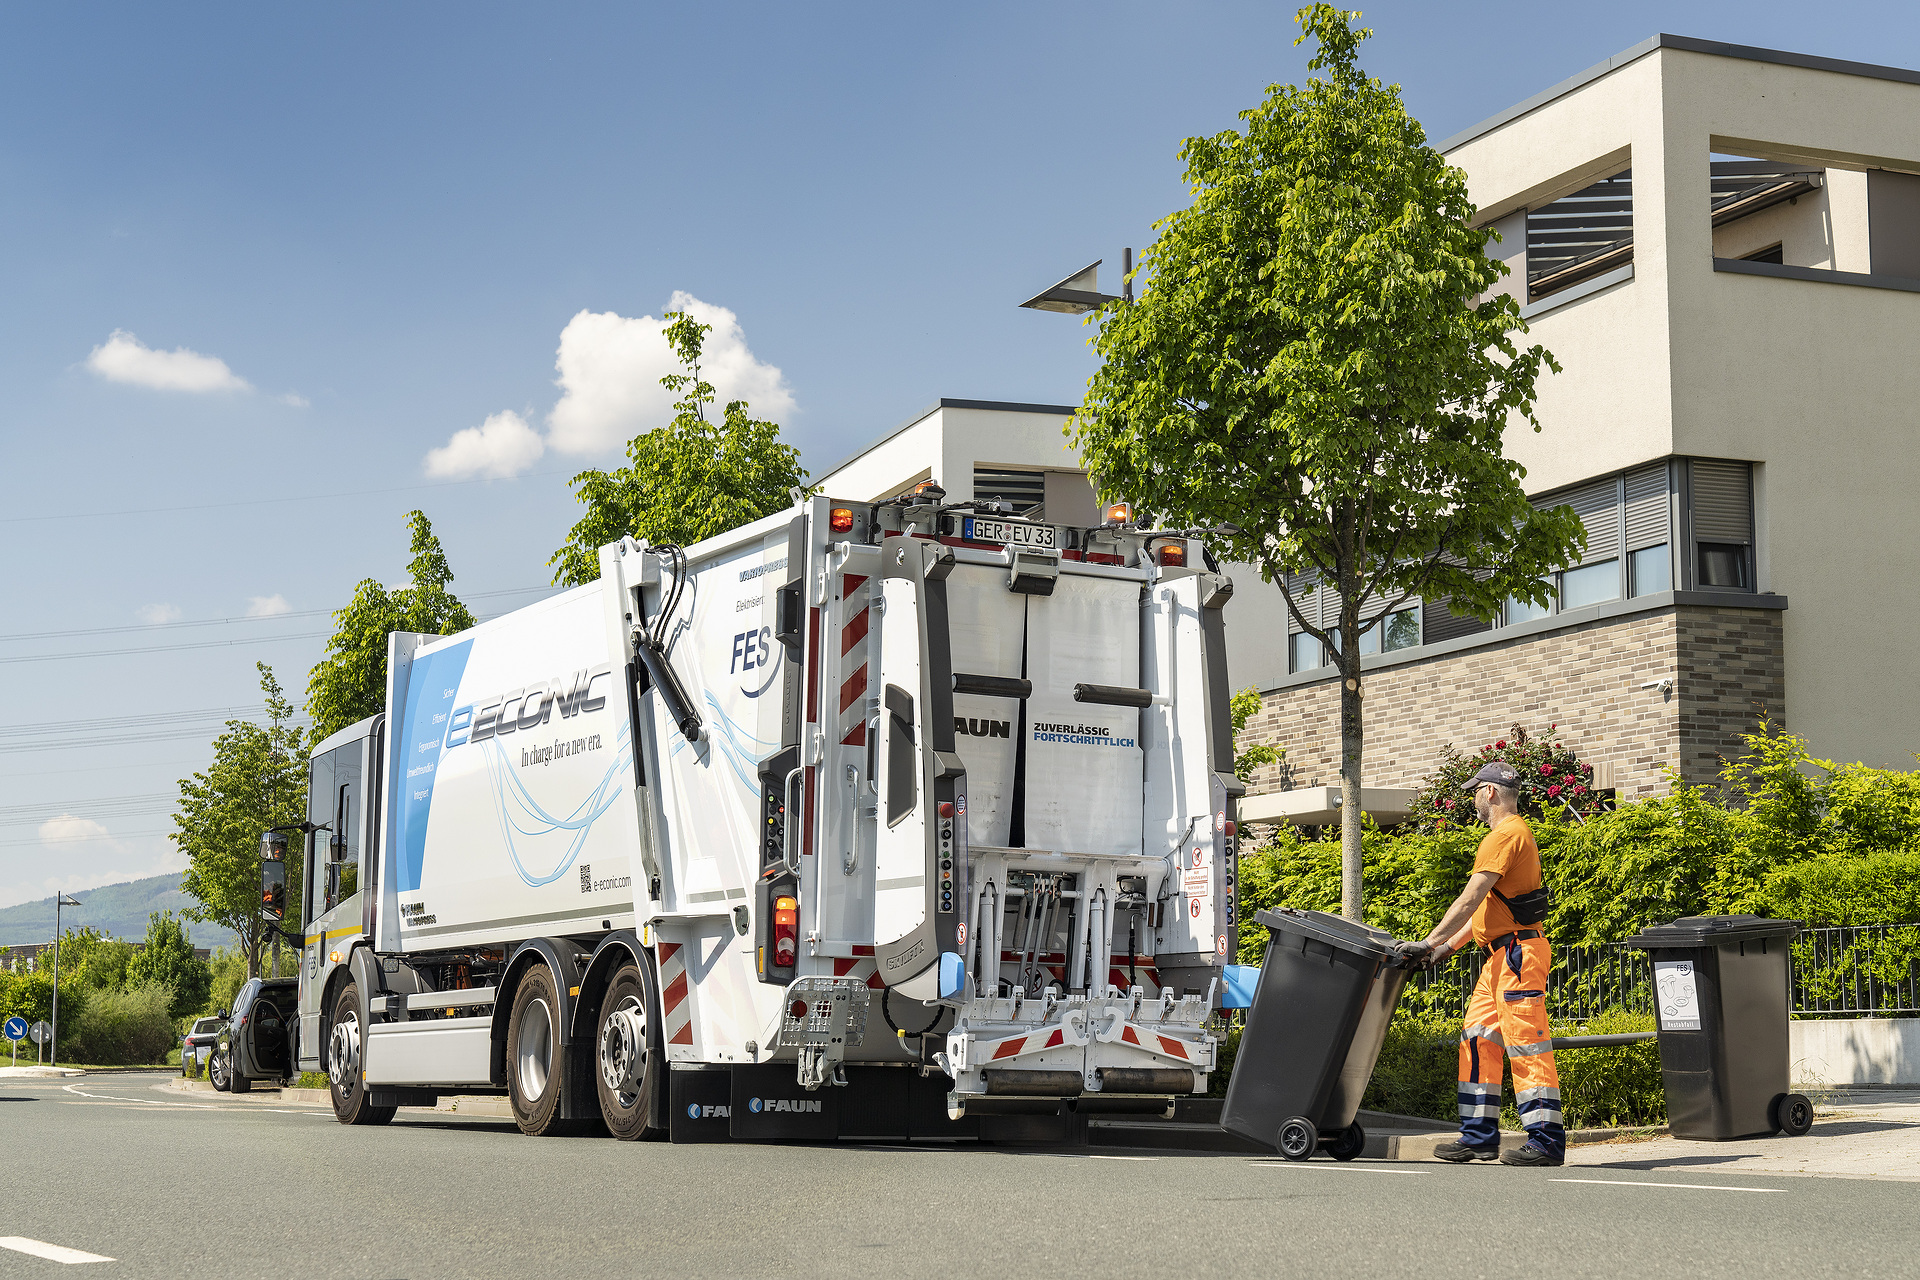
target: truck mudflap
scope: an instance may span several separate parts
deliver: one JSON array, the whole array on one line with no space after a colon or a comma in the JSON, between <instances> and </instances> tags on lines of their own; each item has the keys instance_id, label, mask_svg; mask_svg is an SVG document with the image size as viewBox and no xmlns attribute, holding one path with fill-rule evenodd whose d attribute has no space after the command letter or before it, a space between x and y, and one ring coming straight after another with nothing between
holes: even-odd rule
<instances>
[{"instance_id":1,"label":"truck mudflap","mask_svg":"<svg viewBox=\"0 0 1920 1280\"><path fill-rule=\"evenodd\" d=\"M1017 991L1009 997L975 999L961 1006L943 1052L934 1059L955 1081L950 1107L963 1109L970 1100L1016 1095L1084 1098L1096 1094L1172 1094L1202 1091L1215 1064L1216 1042L1205 1028L1213 993L1177 996L1170 990L1153 999L1137 988L1123 995L1095 998L1078 995L1028 997Z\"/></svg>"}]
</instances>

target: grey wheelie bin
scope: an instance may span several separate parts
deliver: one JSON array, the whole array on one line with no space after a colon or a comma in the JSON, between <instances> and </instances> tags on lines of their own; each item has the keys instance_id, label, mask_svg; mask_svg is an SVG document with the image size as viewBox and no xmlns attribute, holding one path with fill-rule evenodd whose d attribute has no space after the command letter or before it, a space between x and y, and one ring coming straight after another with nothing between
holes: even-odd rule
<instances>
[{"instance_id":1,"label":"grey wheelie bin","mask_svg":"<svg viewBox=\"0 0 1920 1280\"><path fill-rule=\"evenodd\" d=\"M1781 1131L1797 1136L1811 1128L1812 1108L1808 1098L1790 1091L1788 948L1801 923L1744 915L1686 917L1645 929L1625 944L1650 953L1663 1081L1671 1130L1674 1137L1713 1141L1765 1136Z\"/></svg>"},{"instance_id":2,"label":"grey wheelie bin","mask_svg":"<svg viewBox=\"0 0 1920 1280\"><path fill-rule=\"evenodd\" d=\"M1275 1148L1289 1160L1306 1160L1322 1147L1340 1161L1360 1155L1366 1136L1355 1119L1395 1006L1409 974L1390 934L1329 914L1310 910L1258 911L1255 920L1271 930L1258 985L1248 1010L1220 1121L1226 1130Z\"/></svg>"}]
</instances>

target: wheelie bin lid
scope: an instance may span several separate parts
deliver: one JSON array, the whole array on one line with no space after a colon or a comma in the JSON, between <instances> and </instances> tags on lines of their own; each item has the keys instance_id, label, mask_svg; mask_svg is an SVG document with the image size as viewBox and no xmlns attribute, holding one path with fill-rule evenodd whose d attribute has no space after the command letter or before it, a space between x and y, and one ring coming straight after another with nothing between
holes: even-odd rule
<instances>
[{"instance_id":1,"label":"wheelie bin lid","mask_svg":"<svg viewBox=\"0 0 1920 1280\"><path fill-rule=\"evenodd\" d=\"M1648 927L1624 942L1625 946L1643 950L1664 949L1680 949L1726 945L1755 940L1796 937L1802 929L1802 921L1780 920L1746 914L1728 915L1683 917L1667 923Z\"/></svg>"},{"instance_id":2,"label":"wheelie bin lid","mask_svg":"<svg viewBox=\"0 0 1920 1280\"><path fill-rule=\"evenodd\" d=\"M1261 910L1256 913L1256 922L1278 932L1300 935L1346 951L1376 959L1393 959L1398 956L1394 948L1396 940L1390 933L1325 912L1288 908Z\"/></svg>"}]
</instances>

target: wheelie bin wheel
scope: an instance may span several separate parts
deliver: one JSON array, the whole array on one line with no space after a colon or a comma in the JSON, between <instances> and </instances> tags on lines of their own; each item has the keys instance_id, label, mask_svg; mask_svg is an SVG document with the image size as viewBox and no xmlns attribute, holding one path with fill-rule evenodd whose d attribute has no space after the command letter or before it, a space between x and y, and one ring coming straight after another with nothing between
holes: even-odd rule
<instances>
[{"instance_id":1,"label":"wheelie bin wheel","mask_svg":"<svg viewBox=\"0 0 1920 1280\"><path fill-rule=\"evenodd\" d=\"M1777 1130L1782 1131L1789 1136L1803 1136L1812 1128L1813 1110L1811 1101L1802 1095L1789 1093L1780 1095L1774 1099L1770 1107L1771 1118Z\"/></svg>"},{"instance_id":2,"label":"wheelie bin wheel","mask_svg":"<svg viewBox=\"0 0 1920 1280\"><path fill-rule=\"evenodd\" d=\"M1305 1161L1313 1156L1318 1146L1318 1137L1316 1127L1304 1117L1294 1116L1282 1122L1278 1133L1277 1148L1283 1157L1291 1161Z\"/></svg>"},{"instance_id":3,"label":"wheelie bin wheel","mask_svg":"<svg viewBox=\"0 0 1920 1280\"><path fill-rule=\"evenodd\" d=\"M1362 1153L1365 1147L1366 1136L1360 1124L1356 1122L1351 1124L1335 1138L1325 1143L1325 1149L1334 1159L1344 1162L1353 1160Z\"/></svg>"}]
</instances>

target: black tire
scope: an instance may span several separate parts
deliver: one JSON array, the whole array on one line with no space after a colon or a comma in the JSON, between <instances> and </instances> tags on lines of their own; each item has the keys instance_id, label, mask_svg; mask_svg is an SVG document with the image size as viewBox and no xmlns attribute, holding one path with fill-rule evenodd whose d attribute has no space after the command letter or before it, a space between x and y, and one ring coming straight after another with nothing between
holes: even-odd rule
<instances>
[{"instance_id":1,"label":"black tire","mask_svg":"<svg viewBox=\"0 0 1920 1280\"><path fill-rule=\"evenodd\" d=\"M254 1081L241 1075L234 1071L231 1055L227 1055L226 1062L227 1091L235 1094L250 1092Z\"/></svg>"},{"instance_id":2,"label":"black tire","mask_svg":"<svg viewBox=\"0 0 1920 1280\"><path fill-rule=\"evenodd\" d=\"M1366 1136L1364 1130L1359 1123L1355 1122L1334 1139L1324 1144L1324 1148L1336 1161L1347 1162L1356 1158L1365 1150Z\"/></svg>"},{"instance_id":3,"label":"black tire","mask_svg":"<svg viewBox=\"0 0 1920 1280\"><path fill-rule=\"evenodd\" d=\"M1286 1159L1292 1161L1304 1161L1310 1159L1318 1148L1318 1136L1315 1126L1304 1117L1295 1116L1283 1121L1279 1129L1276 1143L1279 1153Z\"/></svg>"},{"instance_id":4,"label":"black tire","mask_svg":"<svg viewBox=\"0 0 1920 1280\"><path fill-rule=\"evenodd\" d=\"M330 1019L326 1060L330 1091L337 1120L346 1125L384 1125L393 1119L397 1106L372 1106L365 1083L357 985L349 981L335 1001Z\"/></svg>"},{"instance_id":5,"label":"black tire","mask_svg":"<svg viewBox=\"0 0 1920 1280\"><path fill-rule=\"evenodd\" d=\"M207 1069L208 1080L216 1092L227 1092L231 1082L229 1068L225 1055L217 1053L210 1056Z\"/></svg>"},{"instance_id":6,"label":"black tire","mask_svg":"<svg viewBox=\"0 0 1920 1280\"><path fill-rule=\"evenodd\" d=\"M656 1001L640 965L628 964L616 971L606 989L597 1018L593 1051L594 1079L602 1117L614 1138L628 1141L666 1136L654 1123L665 1072Z\"/></svg>"},{"instance_id":7,"label":"black tire","mask_svg":"<svg viewBox=\"0 0 1920 1280\"><path fill-rule=\"evenodd\" d=\"M1813 1105L1805 1096L1789 1092L1775 1098L1770 1107L1770 1115L1776 1129L1792 1137L1802 1136L1811 1130L1813 1119Z\"/></svg>"},{"instance_id":8,"label":"black tire","mask_svg":"<svg viewBox=\"0 0 1920 1280\"><path fill-rule=\"evenodd\" d=\"M570 1061L569 1047L563 1043L561 1006L553 973L543 965L533 965L527 971L516 988L507 1031L506 1068L509 1099L517 1126L530 1137L556 1136L578 1132L582 1126L563 1121L562 1095L570 1079L580 1074Z\"/></svg>"}]
</instances>

